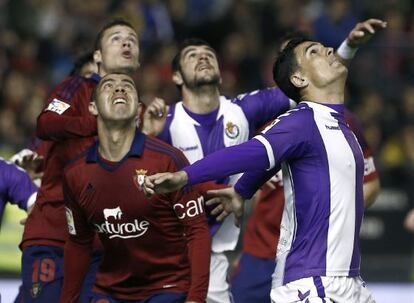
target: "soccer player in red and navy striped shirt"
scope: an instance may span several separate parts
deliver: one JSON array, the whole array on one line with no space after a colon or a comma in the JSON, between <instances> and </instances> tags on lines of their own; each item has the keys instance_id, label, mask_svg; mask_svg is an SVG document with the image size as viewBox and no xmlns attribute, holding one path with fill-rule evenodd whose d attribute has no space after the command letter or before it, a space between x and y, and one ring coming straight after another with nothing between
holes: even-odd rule
<instances>
[{"instance_id":1,"label":"soccer player in red and navy striped shirt","mask_svg":"<svg viewBox=\"0 0 414 303\"><path fill-rule=\"evenodd\" d=\"M188 163L184 155L178 150L157 139L146 136L136 128L136 120L141 110L134 82L131 77L125 74L109 74L102 78L95 91L91 111L97 116L98 128L98 141L82 156L66 167L64 175L64 189L68 227L70 236L65 245L64 262L64 284L61 299L63 303L78 302L79 294L83 280L88 270L94 236L97 232L104 247L104 256L99 268L94 288L93 302L134 302L157 303L205 302L208 287L210 251L211 241L204 209L203 197L199 192L189 188L170 194L147 198L142 189L145 175L163 171L176 172Z\"/></svg>"},{"instance_id":2,"label":"soccer player in red and navy striped shirt","mask_svg":"<svg viewBox=\"0 0 414 303\"><path fill-rule=\"evenodd\" d=\"M26 223L21 247L23 251L22 264L22 278L23 282L21 296L25 302L42 302L46 301L55 302L59 300L63 277L63 247L67 237L67 231L63 198L62 183L63 168L69 161L87 148L95 141L96 131L96 118L90 114L88 108L93 90L100 78L110 72L118 71L133 73L139 65L138 60L139 51L137 34L130 24L122 20L114 20L104 26L97 36L94 55L94 59L98 65L99 74L92 75L89 79L78 76L66 78L55 90L50 97L48 104L38 118L37 125L37 136L41 139L47 141L47 150L44 161L44 175L35 206ZM93 266L81 297L81 302L89 302L88 293L95 277ZM93 265L98 265L96 260Z\"/></svg>"}]
</instances>

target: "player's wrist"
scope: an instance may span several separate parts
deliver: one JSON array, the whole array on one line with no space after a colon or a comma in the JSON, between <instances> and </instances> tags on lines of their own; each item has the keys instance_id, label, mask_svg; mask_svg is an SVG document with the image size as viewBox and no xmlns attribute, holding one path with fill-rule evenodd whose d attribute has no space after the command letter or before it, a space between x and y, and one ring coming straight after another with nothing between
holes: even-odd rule
<instances>
[{"instance_id":1,"label":"player's wrist","mask_svg":"<svg viewBox=\"0 0 414 303\"><path fill-rule=\"evenodd\" d=\"M348 40L349 39L345 39L341 44L337 50L337 55L341 57L341 58L345 60L349 60L353 58L355 55L358 49L358 47L354 45L351 44Z\"/></svg>"},{"instance_id":2,"label":"player's wrist","mask_svg":"<svg viewBox=\"0 0 414 303\"><path fill-rule=\"evenodd\" d=\"M179 183L181 186L185 186L188 182L189 176L188 178L188 173L184 170L178 172L179 179Z\"/></svg>"}]
</instances>

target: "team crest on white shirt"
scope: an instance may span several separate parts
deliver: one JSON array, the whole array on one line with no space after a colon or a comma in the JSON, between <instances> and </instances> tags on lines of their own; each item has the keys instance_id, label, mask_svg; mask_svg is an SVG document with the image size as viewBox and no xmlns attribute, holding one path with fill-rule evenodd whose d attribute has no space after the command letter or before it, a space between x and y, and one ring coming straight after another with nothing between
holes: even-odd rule
<instances>
[{"instance_id":1,"label":"team crest on white shirt","mask_svg":"<svg viewBox=\"0 0 414 303\"><path fill-rule=\"evenodd\" d=\"M147 175L147 170L141 169L137 170L135 170L135 174L136 173L133 177L133 180L136 187L141 191L143 190L143 186L145 181L146 173Z\"/></svg>"},{"instance_id":2,"label":"team crest on white shirt","mask_svg":"<svg viewBox=\"0 0 414 303\"><path fill-rule=\"evenodd\" d=\"M228 122L226 123L225 132L226 136L232 139L234 139L238 137L240 133L240 129L238 125L237 125L232 122Z\"/></svg>"}]
</instances>

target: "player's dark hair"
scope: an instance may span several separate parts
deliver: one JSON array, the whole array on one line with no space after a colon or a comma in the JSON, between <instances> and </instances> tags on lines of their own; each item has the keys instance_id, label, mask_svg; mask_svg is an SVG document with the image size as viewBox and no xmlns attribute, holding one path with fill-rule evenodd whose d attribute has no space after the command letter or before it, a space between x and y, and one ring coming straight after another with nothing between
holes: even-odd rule
<instances>
[{"instance_id":1,"label":"player's dark hair","mask_svg":"<svg viewBox=\"0 0 414 303\"><path fill-rule=\"evenodd\" d=\"M280 52L273 67L273 78L278 87L283 91L285 95L289 97L289 98L298 102L301 101L301 89L293 85L289 78L296 72L299 67L294 50L299 45L305 42L314 40L303 37L299 37L297 38L292 38L288 43L284 49Z\"/></svg>"},{"instance_id":2,"label":"player's dark hair","mask_svg":"<svg viewBox=\"0 0 414 303\"><path fill-rule=\"evenodd\" d=\"M123 19L113 19L103 26L99 32L95 40L94 47L95 50L100 50L102 46L101 42L106 30L107 30L115 26L125 26L129 27L135 31L135 30L131 23Z\"/></svg>"},{"instance_id":3,"label":"player's dark hair","mask_svg":"<svg viewBox=\"0 0 414 303\"><path fill-rule=\"evenodd\" d=\"M85 64L86 65L88 63L93 63L94 59L93 58L93 52L89 51L87 52L86 52L77 57L74 63L74 65L70 73L70 76L80 75L81 70Z\"/></svg>"},{"instance_id":4,"label":"player's dark hair","mask_svg":"<svg viewBox=\"0 0 414 303\"><path fill-rule=\"evenodd\" d=\"M305 32L301 31L291 31L289 32L283 36L277 41L277 45L279 46L279 52L281 52L286 45L287 45L290 40L298 38L302 38L310 40L313 40L309 34Z\"/></svg>"},{"instance_id":5,"label":"player's dark hair","mask_svg":"<svg viewBox=\"0 0 414 303\"><path fill-rule=\"evenodd\" d=\"M179 46L178 50L172 61L172 70L173 72L180 71L180 63L182 52L184 49L190 46L206 46L210 48L215 52L215 51L208 42L202 39L196 38L190 38L185 40L179 45Z\"/></svg>"}]
</instances>

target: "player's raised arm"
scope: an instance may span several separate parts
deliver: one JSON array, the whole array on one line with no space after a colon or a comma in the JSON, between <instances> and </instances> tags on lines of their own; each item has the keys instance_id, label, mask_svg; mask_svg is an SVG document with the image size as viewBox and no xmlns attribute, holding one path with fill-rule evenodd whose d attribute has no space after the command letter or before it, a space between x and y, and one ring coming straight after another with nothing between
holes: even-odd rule
<instances>
[{"instance_id":1,"label":"player's raised arm","mask_svg":"<svg viewBox=\"0 0 414 303\"><path fill-rule=\"evenodd\" d=\"M343 64L348 65L354 56L359 47L366 43L380 30L386 28L387 22L383 21L379 19L369 19L362 22L356 24L354 28L350 32L345 40L336 51L336 56Z\"/></svg>"},{"instance_id":2,"label":"player's raised arm","mask_svg":"<svg viewBox=\"0 0 414 303\"><path fill-rule=\"evenodd\" d=\"M226 148L213 153L185 168L181 171L173 173L160 173L147 177L145 183L145 192L150 195L155 193L165 193L174 191L188 184L191 185L213 180L217 180L235 174L251 170L265 170L269 167L269 163L265 146L258 139L252 139L242 144Z\"/></svg>"}]
</instances>

